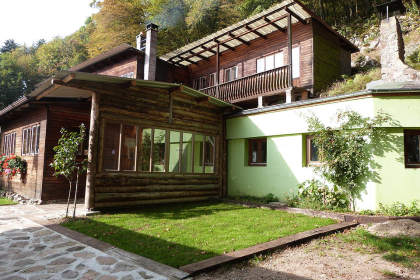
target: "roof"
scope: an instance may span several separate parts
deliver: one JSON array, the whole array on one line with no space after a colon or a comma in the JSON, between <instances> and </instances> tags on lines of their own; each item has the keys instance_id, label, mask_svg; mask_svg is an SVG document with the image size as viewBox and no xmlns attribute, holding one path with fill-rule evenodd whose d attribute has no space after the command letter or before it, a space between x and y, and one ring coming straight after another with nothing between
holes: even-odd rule
<instances>
[{"instance_id":1,"label":"roof","mask_svg":"<svg viewBox=\"0 0 420 280\"><path fill-rule=\"evenodd\" d=\"M122 44L108 51L102 53L73 67L67 70L70 71L79 71L89 66L94 64L105 60L122 53L128 51L132 51L132 52L144 54L144 52L137 49L127 44Z\"/></svg>"},{"instance_id":2,"label":"roof","mask_svg":"<svg viewBox=\"0 0 420 280\"><path fill-rule=\"evenodd\" d=\"M226 116L229 118L233 117L251 115L285 109L305 106L309 106L315 104L327 102L338 101L350 98L365 96L370 95L382 94L415 93L420 95L420 81L414 81L410 82L392 83L387 84L383 84L374 88L369 89L351 93L347 93L338 95L304 100L288 103L279 104L260 108L248 109L249 110L236 111Z\"/></svg>"},{"instance_id":3,"label":"roof","mask_svg":"<svg viewBox=\"0 0 420 280\"><path fill-rule=\"evenodd\" d=\"M220 43L220 53L234 48L243 44L247 44L251 41L279 30L284 30L288 27L287 15L289 12L292 16L292 24L299 22L305 22L310 18L314 18L321 23L342 40L341 41L352 51L358 51L358 48L333 29L306 7L297 0L285 0L285 1L251 17L234 24L194 42L162 56L160 58L177 64L187 66L208 58L216 54L215 48Z\"/></svg>"},{"instance_id":4,"label":"roof","mask_svg":"<svg viewBox=\"0 0 420 280\"><path fill-rule=\"evenodd\" d=\"M135 81L133 87L146 87L168 89L173 89L179 87L181 92L194 98L209 98L208 102L219 107L233 107L239 109L243 109L240 107L218 99L183 85L162 82L142 80L119 77L72 71L60 71L57 75L46 80L36 89L27 96L26 95L0 111L0 117L29 102L40 99L43 97L58 98L73 98L80 99L92 97L92 92L79 89L68 86L58 86L53 83L54 80L62 80L71 75L72 80L84 81L114 84L125 84L129 82Z\"/></svg>"}]
</instances>

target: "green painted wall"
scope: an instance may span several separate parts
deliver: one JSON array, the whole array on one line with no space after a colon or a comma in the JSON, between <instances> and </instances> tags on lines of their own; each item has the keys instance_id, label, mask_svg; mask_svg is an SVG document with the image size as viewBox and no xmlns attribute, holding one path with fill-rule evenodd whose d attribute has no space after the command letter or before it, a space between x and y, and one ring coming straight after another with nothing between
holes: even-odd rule
<instances>
[{"instance_id":1,"label":"green painted wall","mask_svg":"<svg viewBox=\"0 0 420 280\"><path fill-rule=\"evenodd\" d=\"M400 128L387 128L390 143L380 147L375 147L376 178L366 183L366 192L362 194L362 200L357 203L357 209L377 209L378 203L389 204L396 201L410 203L414 197L420 198L420 169L406 169L404 165L403 128L420 128L420 97L411 96L409 97L383 97L379 98L367 97L313 105L297 108L284 109L277 111L227 119L228 157L228 195L245 194L259 196L272 193L284 200L284 195L290 191L297 191L297 184L309 179L316 177L312 167L306 167L306 136L308 132L306 123L301 115L312 112L319 116L324 123L334 124L331 118L338 109L350 108L365 116L374 116L379 109L392 115L393 119L399 122ZM247 138L267 137L267 166L247 166ZM389 123L384 127L391 127Z\"/></svg>"}]
</instances>

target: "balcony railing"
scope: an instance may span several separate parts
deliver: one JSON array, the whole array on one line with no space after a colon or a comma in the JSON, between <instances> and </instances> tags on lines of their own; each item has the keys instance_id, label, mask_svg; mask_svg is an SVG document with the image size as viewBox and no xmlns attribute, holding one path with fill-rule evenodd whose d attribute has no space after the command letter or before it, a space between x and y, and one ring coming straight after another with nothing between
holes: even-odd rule
<instances>
[{"instance_id":1,"label":"balcony railing","mask_svg":"<svg viewBox=\"0 0 420 280\"><path fill-rule=\"evenodd\" d=\"M218 85L202 89L200 91L209 95L231 103L237 102L243 100L249 99L253 97L275 93L290 86L288 80L288 76L290 72L290 68L288 65L280 67L271 70L255 74L232 81Z\"/></svg>"}]
</instances>

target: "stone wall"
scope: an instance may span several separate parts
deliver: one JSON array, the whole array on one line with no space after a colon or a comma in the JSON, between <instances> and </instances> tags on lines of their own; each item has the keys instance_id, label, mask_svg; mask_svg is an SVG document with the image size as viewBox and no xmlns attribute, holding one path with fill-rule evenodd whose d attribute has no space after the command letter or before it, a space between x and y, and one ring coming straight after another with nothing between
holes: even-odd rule
<instances>
[{"instance_id":1,"label":"stone wall","mask_svg":"<svg viewBox=\"0 0 420 280\"><path fill-rule=\"evenodd\" d=\"M398 20L395 16L384 20L381 22L380 34L381 66L382 82L387 83L413 81L420 81L420 72L412 68L404 63L404 43L400 25Z\"/></svg>"}]
</instances>

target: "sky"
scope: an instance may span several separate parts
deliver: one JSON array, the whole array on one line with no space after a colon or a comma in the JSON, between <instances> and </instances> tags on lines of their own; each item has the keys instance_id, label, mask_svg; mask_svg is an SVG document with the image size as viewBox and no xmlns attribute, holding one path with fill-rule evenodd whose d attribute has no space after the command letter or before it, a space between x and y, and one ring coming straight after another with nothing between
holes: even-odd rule
<instances>
[{"instance_id":1,"label":"sky","mask_svg":"<svg viewBox=\"0 0 420 280\"><path fill-rule=\"evenodd\" d=\"M29 46L40 39L44 39L48 42L56 36L64 37L71 34L83 26L87 18L97 11L89 6L92 0L0 0L0 46L2 46L6 40L12 39L20 45L25 44Z\"/></svg>"}]
</instances>

